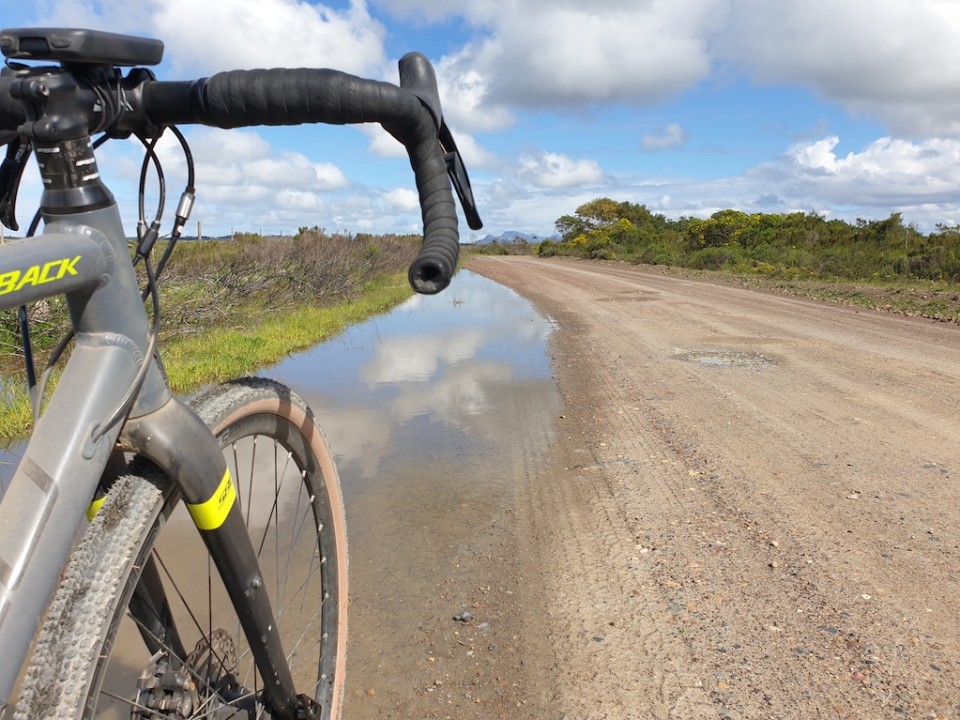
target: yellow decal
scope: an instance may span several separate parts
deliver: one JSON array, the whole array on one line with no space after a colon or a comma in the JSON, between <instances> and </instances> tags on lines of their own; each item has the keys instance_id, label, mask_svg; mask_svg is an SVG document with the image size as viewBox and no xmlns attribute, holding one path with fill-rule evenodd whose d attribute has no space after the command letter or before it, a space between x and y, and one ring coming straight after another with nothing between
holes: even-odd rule
<instances>
[{"instance_id":1,"label":"yellow decal","mask_svg":"<svg viewBox=\"0 0 960 720\"><path fill-rule=\"evenodd\" d=\"M203 503L195 504L187 503L187 507L198 529L203 530L214 530L220 527L225 521L227 516L232 508L236 498L236 490L228 470L226 470L218 488L211 498Z\"/></svg>"},{"instance_id":2,"label":"yellow decal","mask_svg":"<svg viewBox=\"0 0 960 720\"><path fill-rule=\"evenodd\" d=\"M60 280L69 275L78 275L76 267L83 256L77 256L73 258L66 258L49 262L45 264L32 266L23 271L15 270L0 274L0 296L13 292L17 292L28 286L37 286Z\"/></svg>"},{"instance_id":3,"label":"yellow decal","mask_svg":"<svg viewBox=\"0 0 960 720\"><path fill-rule=\"evenodd\" d=\"M95 517L98 513L106 500L106 495L103 496L92 501L86 513L88 521L92 522Z\"/></svg>"}]
</instances>

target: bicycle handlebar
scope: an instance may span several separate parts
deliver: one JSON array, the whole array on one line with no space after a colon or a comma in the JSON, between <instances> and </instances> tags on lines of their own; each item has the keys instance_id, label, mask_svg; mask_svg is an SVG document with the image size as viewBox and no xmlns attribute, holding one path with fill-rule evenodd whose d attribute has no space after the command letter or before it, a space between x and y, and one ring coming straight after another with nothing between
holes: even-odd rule
<instances>
[{"instance_id":1,"label":"bicycle handlebar","mask_svg":"<svg viewBox=\"0 0 960 720\"><path fill-rule=\"evenodd\" d=\"M424 242L408 273L409 281L417 292L431 294L446 288L455 271L459 250L456 212L450 182L455 184L470 227L477 230L482 226L473 203L469 182L442 116L435 74L426 56L412 52L400 60L400 85L365 79L334 70L302 69L238 70L223 72L206 79L183 82L156 81L147 71L132 71L123 82L124 107L110 127L102 127L106 113L96 101L105 97L87 89L87 102L74 101L79 108L88 107L89 132L105 130L113 134L134 133L150 136L169 124L206 124L224 129L261 125L291 125L307 123L346 124L376 122L405 146L416 178L424 230ZM0 78L0 142L11 139L10 130L30 137L50 128L32 127L28 117L30 95L44 90L23 85L32 80L6 74ZM76 93L85 94L81 86Z\"/></svg>"}]
</instances>

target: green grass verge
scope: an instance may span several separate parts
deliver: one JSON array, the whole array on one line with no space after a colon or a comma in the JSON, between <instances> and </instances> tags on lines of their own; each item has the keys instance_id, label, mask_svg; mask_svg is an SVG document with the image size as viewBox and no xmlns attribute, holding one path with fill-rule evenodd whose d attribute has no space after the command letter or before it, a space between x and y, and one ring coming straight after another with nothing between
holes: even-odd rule
<instances>
[{"instance_id":1,"label":"green grass verge","mask_svg":"<svg viewBox=\"0 0 960 720\"><path fill-rule=\"evenodd\" d=\"M292 353L306 349L341 332L347 327L393 308L412 295L405 274L396 274L366 286L362 295L354 300L324 307L306 306L267 312L252 323L244 326L217 326L200 333L170 338L161 344L161 350L173 390L179 394L188 394L207 384L253 373L265 366L275 364ZM0 414L0 441L9 441L27 435L32 425L32 416L24 383L10 381L6 390L6 403Z\"/></svg>"},{"instance_id":2,"label":"green grass verge","mask_svg":"<svg viewBox=\"0 0 960 720\"><path fill-rule=\"evenodd\" d=\"M161 349L172 387L179 394L190 393L204 384L221 381L249 373L263 366L275 363L292 353L306 349L343 331L346 327L388 310L412 295L405 276L397 275L367 287L363 295L355 301L324 307L300 307L294 310L273 311L250 328L216 327L200 334L178 337L166 342Z\"/></svg>"}]
</instances>

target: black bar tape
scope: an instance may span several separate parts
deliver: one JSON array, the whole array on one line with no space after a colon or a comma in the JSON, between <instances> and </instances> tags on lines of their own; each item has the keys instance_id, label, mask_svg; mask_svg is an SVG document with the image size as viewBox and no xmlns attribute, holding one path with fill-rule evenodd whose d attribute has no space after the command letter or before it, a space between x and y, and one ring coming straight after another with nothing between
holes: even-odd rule
<instances>
[{"instance_id":1,"label":"black bar tape","mask_svg":"<svg viewBox=\"0 0 960 720\"><path fill-rule=\"evenodd\" d=\"M416 179L425 231L423 244L408 273L409 282L416 291L423 294L435 294L447 287L456 269L459 251L458 231L455 205L446 171L446 165L435 138L428 138L409 152Z\"/></svg>"},{"instance_id":2,"label":"black bar tape","mask_svg":"<svg viewBox=\"0 0 960 720\"><path fill-rule=\"evenodd\" d=\"M422 293L436 293L448 285L455 270L459 251L456 211L438 133L439 99L423 101L413 92L389 83L363 79L338 71L300 68L222 72L204 80L181 82L136 81L126 96L133 107L119 119L115 131L150 133L162 126L180 124L203 124L226 128L262 125L292 125L308 123L347 124L377 122L406 147L416 179L424 227L424 244L408 275L413 288ZM11 96L11 85L19 80L0 76L0 143L14 136L2 131L14 131L27 120L23 102ZM414 77L425 81L431 78L414 63Z\"/></svg>"},{"instance_id":3,"label":"black bar tape","mask_svg":"<svg viewBox=\"0 0 960 720\"><path fill-rule=\"evenodd\" d=\"M440 292L448 285L456 269L459 247L456 211L442 151L437 140L437 125L432 111L411 93L391 84L361 79L338 71L298 69L235 71L215 75L204 83L201 92L204 122L226 128L254 125L283 125L318 122L337 124L378 122L407 148L417 184L424 228L424 243L408 274L409 281L417 292L428 294Z\"/></svg>"},{"instance_id":4,"label":"black bar tape","mask_svg":"<svg viewBox=\"0 0 960 720\"><path fill-rule=\"evenodd\" d=\"M203 96L206 122L224 128L254 125L286 125L318 122L336 124L380 122L384 112L409 114L415 111L410 100L401 96L396 86L358 78L338 71L305 69L275 69L268 70L233 71L216 74L204 83Z\"/></svg>"}]
</instances>

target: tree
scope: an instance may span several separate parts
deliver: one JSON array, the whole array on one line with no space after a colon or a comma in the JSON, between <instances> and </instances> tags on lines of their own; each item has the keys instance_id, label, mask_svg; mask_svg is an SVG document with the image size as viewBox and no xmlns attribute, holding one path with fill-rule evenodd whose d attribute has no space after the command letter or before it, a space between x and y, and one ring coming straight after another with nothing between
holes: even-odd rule
<instances>
[{"instance_id":1,"label":"tree","mask_svg":"<svg viewBox=\"0 0 960 720\"><path fill-rule=\"evenodd\" d=\"M592 228L602 227L611 224L620 218L621 204L609 198L600 198L578 206L576 211L576 215L584 219L588 224Z\"/></svg>"},{"instance_id":2,"label":"tree","mask_svg":"<svg viewBox=\"0 0 960 720\"><path fill-rule=\"evenodd\" d=\"M574 216L565 215L558 219L555 224L557 230L565 241L572 241L578 237L607 227L623 217L621 211L624 205L629 205L629 203L620 203L608 198L599 198L578 206Z\"/></svg>"},{"instance_id":3,"label":"tree","mask_svg":"<svg viewBox=\"0 0 960 720\"><path fill-rule=\"evenodd\" d=\"M568 241L586 232L590 228L584 218L565 215L556 221L555 226L558 233L560 234L564 241Z\"/></svg>"}]
</instances>

